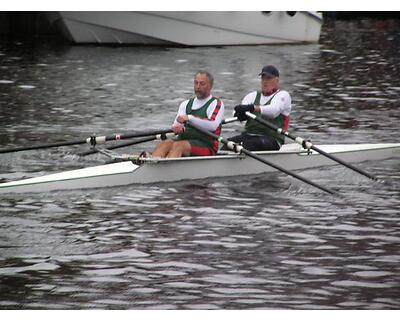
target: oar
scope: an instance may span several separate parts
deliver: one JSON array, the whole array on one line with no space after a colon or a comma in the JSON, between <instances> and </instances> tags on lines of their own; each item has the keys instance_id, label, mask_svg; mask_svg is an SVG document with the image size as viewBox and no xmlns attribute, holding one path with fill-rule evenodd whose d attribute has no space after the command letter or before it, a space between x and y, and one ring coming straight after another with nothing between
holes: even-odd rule
<instances>
[{"instance_id":1,"label":"oar","mask_svg":"<svg viewBox=\"0 0 400 320\"><path fill-rule=\"evenodd\" d=\"M164 140L168 138L168 134L158 134L160 135L151 136L147 138L135 140L130 142L124 143L109 147L107 147L107 150L111 150L124 147L138 144L150 141L159 139ZM99 151L95 149L77 154L79 156L85 156L94 154L99 152ZM236 117L232 117L226 119L222 121L222 124L227 124L238 120L238 118Z\"/></svg>"},{"instance_id":2,"label":"oar","mask_svg":"<svg viewBox=\"0 0 400 320\"><path fill-rule=\"evenodd\" d=\"M155 136L151 136L149 137L148 137L131 141L124 143L119 144L114 146L107 147L107 150L111 150L124 147L138 144L150 141L156 140L159 137ZM93 149L88 151L76 154L79 156L85 156L94 154L100 152L96 149Z\"/></svg>"},{"instance_id":3,"label":"oar","mask_svg":"<svg viewBox=\"0 0 400 320\"><path fill-rule=\"evenodd\" d=\"M340 159L333 155L328 153L317 147L310 142L300 137L296 137L271 123L252 113L246 111L246 115L252 119L282 135L287 137L293 140L299 144L305 149L311 149L316 151L326 157L332 160L345 166L350 169L359 173L373 180L378 181L379 179L375 176Z\"/></svg>"},{"instance_id":4,"label":"oar","mask_svg":"<svg viewBox=\"0 0 400 320\"><path fill-rule=\"evenodd\" d=\"M85 144L87 143L93 146L97 144L105 143L106 141L110 141L128 139L139 137L143 137L156 135L161 134L167 134L173 131L170 129L160 129L156 130L146 131L141 131L125 134L117 134L105 136L92 136L82 140L76 140L56 143L52 143L40 145L33 146L19 147L12 148L0 149L0 154L13 152L33 150L49 148L56 147L69 146L74 145Z\"/></svg>"},{"instance_id":5,"label":"oar","mask_svg":"<svg viewBox=\"0 0 400 320\"><path fill-rule=\"evenodd\" d=\"M337 193L334 191L319 185L315 183L310 180L300 176L299 175L271 162L248 150L244 148L240 145L231 141L229 141L220 136L218 136L191 123L186 121L186 125L193 128L207 136L217 140L221 143L225 145L230 149L238 153L243 153L252 158L272 167L291 176L300 180L321 190L328 193L333 194Z\"/></svg>"},{"instance_id":6,"label":"oar","mask_svg":"<svg viewBox=\"0 0 400 320\"><path fill-rule=\"evenodd\" d=\"M222 121L222 124L227 124L233 122L238 121L238 118L236 117L230 117L232 118L227 118Z\"/></svg>"}]
</instances>

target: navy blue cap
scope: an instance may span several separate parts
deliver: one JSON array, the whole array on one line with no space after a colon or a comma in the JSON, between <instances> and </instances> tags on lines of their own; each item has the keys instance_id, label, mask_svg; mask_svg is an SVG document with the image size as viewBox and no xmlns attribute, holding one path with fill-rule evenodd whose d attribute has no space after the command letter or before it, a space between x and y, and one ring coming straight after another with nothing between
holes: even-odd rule
<instances>
[{"instance_id":1,"label":"navy blue cap","mask_svg":"<svg viewBox=\"0 0 400 320\"><path fill-rule=\"evenodd\" d=\"M268 65L263 67L261 73L258 75L261 76L265 75L265 76L273 78L274 77L279 77L279 72L277 68L275 66L271 65Z\"/></svg>"}]
</instances>

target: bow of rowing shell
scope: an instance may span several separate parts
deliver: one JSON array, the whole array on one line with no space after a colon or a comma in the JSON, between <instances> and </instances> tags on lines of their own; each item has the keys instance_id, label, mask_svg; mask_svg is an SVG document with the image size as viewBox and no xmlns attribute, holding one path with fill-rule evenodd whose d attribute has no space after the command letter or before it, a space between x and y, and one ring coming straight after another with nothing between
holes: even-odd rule
<instances>
[{"instance_id":1,"label":"bow of rowing shell","mask_svg":"<svg viewBox=\"0 0 400 320\"><path fill-rule=\"evenodd\" d=\"M276 170L244 155L228 153L210 157L191 157L167 159L142 159L142 164L135 164L131 161L125 161L53 174L22 180L0 184L0 193L16 193L47 192L57 190L65 190L121 186L133 184L143 184L224 177L260 174ZM269 151L257 152L257 154L289 170L298 170L336 164L331 160L322 156L316 152L302 149L298 144L289 144L284 146L278 151ZM396 154L400 154L400 144L396 143L389 144L357 144L335 145L320 145L321 150L335 155L344 161L355 163L370 160L379 160L392 157Z\"/></svg>"}]
</instances>

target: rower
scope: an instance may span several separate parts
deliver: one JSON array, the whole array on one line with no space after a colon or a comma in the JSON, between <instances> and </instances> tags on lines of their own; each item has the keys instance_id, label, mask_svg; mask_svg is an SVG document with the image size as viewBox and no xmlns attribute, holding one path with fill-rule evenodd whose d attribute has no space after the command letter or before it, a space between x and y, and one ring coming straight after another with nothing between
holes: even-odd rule
<instances>
[{"instance_id":1,"label":"rower","mask_svg":"<svg viewBox=\"0 0 400 320\"><path fill-rule=\"evenodd\" d=\"M172 158L186 156L208 156L215 155L218 149L218 141L202 134L190 127L185 128L184 124L188 121L203 129L211 132L218 136L220 135L222 121L224 117L224 106L221 100L212 96L211 92L214 80L212 75L208 71L200 70L195 74L194 81L194 89L195 97L184 101L180 104L178 112L171 128L177 136L171 139L164 140L158 144L152 153L152 157Z\"/></svg>"},{"instance_id":2,"label":"rower","mask_svg":"<svg viewBox=\"0 0 400 320\"><path fill-rule=\"evenodd\" d=\"M279 71L274 65L268 65L263 67L259 76L261 76L261 91L255 91L251 92L244 97L241 104L236 106L234 115L241 121L247 120L245 127L245 131L239 135L227 139L236 143L242 143L243 147L251 151L272 150L279 150L284 143L284 137L278 133L246 116L246 112L250 112L258 115L286 131L289 124L289 115L291 111L291 99L290 95L287 91L279 89Z\"/></svg>"}]
</instances>

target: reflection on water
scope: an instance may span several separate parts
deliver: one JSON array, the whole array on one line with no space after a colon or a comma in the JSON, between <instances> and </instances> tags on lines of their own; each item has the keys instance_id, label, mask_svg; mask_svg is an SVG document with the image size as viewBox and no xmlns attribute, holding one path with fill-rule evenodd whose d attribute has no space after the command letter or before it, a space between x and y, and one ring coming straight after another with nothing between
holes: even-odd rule
<instances>
[{"instance_id":1,"label":"reflection on water","mask_svg":"<svg viewBox=\"0 0 400 320\"><path fill-rule=\"evenodd\" d=\"M79 309L83 308L156 309L286 308L291 309L396 309L400 307L399 244L400 240L399 203L400 162L398 158L360 164L361 168L393 183L391 187L375 183L339 166L307 170L303 175L318 183L340 191L345 196L338 198L325 195L302 183L278 173L255 177L117 188L98 190L61 192L39 195L7 195L0 200L0 309ZM192 95L192 76L197 69L206 68L213 72L216 79L214 93L224 99L228 115L245 94L258 86L257 72L266 62L279 65L282 75L282 86L291 92L294 100L291 127L296 133L317 142L394 142L400 114L398 110L400 26L396 20L358 22L326 21L319 45L204 48L74 47L45 44L30 46L24 43L0 44L0 146L15 146L82 138L94 132L99 134L131 129L165 127L172 121L180 101ZM8 180L102 163L102 156L91 156L84 159L73 157L83 147L76 147L2 155L0 159L0 179ZM240 124L232 124L223 131L228 137L241 128ZM152 148L153 142L135 147L134 151Z\"/></svg>"}]
</instances>

